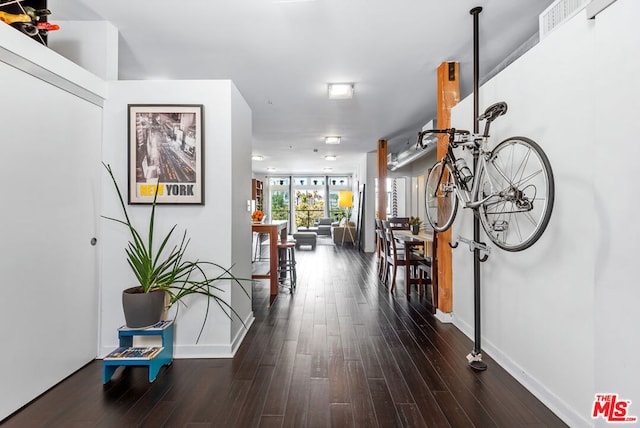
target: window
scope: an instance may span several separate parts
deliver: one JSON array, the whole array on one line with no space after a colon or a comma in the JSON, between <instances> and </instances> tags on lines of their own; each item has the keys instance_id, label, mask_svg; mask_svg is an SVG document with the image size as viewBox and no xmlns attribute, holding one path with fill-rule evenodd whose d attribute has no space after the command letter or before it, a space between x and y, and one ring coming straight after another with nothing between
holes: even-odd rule
<instances>
[{"instance_id":1,"label":"window","mask_svg":"<svg viewBox=\"0 0 640 428\"><path fill-rule=\"evenodd\" d=\"M329 217L337 221L343 216L343 209L338 207L338 192L345 190L352 190L352 176L272 176L267 178L269 185L270 205L270 216L272 220L291 220L289 226L291 231L298 228L313 227L315 219Z\"/></svg>"},{"instance_id":2,"label":"window","mask_svg":"<svg viewBox=\"0 0 640 428\"><path fill-rule=\"evenodd\" d=\"M290 194L289 189L290 177L269 177L270 206L271 220L289 220L290 202Z\"/></svg>"},{"instance_id":3,"label":"window","mask_svg":"<svg viewBox=\"0 0 640 428\"><path fill-rule=\"evenodd\" d=\"M324 190L312 190L306 189L304 190L296 190L295 195L295 210L296 228L313 226L314 220L325 216L325 209Z\"/></svg>"}]
</instances>

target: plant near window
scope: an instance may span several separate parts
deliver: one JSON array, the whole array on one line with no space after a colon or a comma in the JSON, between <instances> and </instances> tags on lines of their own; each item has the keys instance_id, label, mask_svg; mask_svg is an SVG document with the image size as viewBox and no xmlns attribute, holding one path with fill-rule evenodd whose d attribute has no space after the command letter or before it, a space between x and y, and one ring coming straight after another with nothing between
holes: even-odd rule
<instances>
[{"instance_id":1,"label":"plant near window","mask_svg":"<svg viewBox=\"0 0 640 428\"><path fill-rule=\"evenodd\" d=\"M103 163L114 185L125 219L120 219L104 216L104 218L123 225L130 231L131 239L125 249L128 263L140 285L124 291L148 294L162 290L168 297L167 309L178 302L187 305L181 300L190 295L201 295L208 298L203 321L196 343L200 340L208 316L212 299L229 318L235 317L246 327L239 315L230 305L218 295L225 291L219 286L220 282L229 281L233 284L237 284L248 297L250 296L239 281L250 281L250 279L238 278L230 272L233 266L227 269L215 262L185 259L189 241L186 230L178 244L169 244L177 226L175 224L160 241L156 241L155 232L155 220L157 192L153 199L146 240L131 222L123 197L110 166ZM160 242L156 249L154 242ZM212 275L211 271L218 272Z\"/></svg>"}]
</instances>

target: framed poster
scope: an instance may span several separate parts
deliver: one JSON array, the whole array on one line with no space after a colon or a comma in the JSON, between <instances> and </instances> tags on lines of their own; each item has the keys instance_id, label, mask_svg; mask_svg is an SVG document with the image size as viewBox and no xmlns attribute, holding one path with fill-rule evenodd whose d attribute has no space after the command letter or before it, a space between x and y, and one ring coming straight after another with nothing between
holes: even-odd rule
<instances>
[{"instance_id":1,"label":"framed poster","mask_svg":"<svg viewBox=\"0 0 640 428\"><path fill-rule=\"evenodd\" d=\"M128 154L129 204L152 204L157 189L157 204L204 204L203 135L203 105L141 105L129 104L128 109Z\"/></svg>"}]
</instances>

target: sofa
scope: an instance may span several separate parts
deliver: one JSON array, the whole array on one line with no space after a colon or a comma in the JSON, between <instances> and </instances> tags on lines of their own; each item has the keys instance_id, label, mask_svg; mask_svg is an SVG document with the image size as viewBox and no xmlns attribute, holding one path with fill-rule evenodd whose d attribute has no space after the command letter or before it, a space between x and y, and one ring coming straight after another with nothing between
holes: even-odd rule
<instances>
[{"instance_id":1,"label":"sofa","mask_svg":"<svg viewBox=\"0 0 640 428\"><path fill-rule=\"evenodd\" d=\"M356 227L355 223L350 221L346 224L343 220L338 226L333 226L331 229L331 234L334 244L339 244L348 243L355 244L356 234Z\"/></svg>"},{"instance_id":2,"label":"sofa","mask_svg":"<svg viewBox=\"0 0 640 428\"><path fill-rule=\"evenodd\" d=\"M314 220L314 224L313 227L318 229L317 230L317 234L320 235L330 236L331 234L331 229L333 224L333 220L329 218L319 218Z\"/></svg>"}]
</instances>

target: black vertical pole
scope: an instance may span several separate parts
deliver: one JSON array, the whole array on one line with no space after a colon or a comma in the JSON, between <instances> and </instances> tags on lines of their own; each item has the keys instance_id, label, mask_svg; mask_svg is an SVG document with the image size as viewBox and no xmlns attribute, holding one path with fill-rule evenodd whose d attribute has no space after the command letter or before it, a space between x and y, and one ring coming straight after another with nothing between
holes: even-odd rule
<instances>
[{"instance_id":1,"label":"black vertical pole","mask_svg":"<svg viewBox=\"0 0 640 428\"><path fill-rule=\"evenodd\" d=\"M473 252L474 263L474 346L469 363L472 368L476 370L486 370L487 366L481 359L481 303L480 250L476 247ZM479 133L479 24L479 15L482 11L482 7L474 7L470 12L473 16L473 84L474 106L473 112L474 116L474 134ZM480 226L479 221L478 208L475 207L473 219L473 241L476 243L480 242ZM479 148L477 144L473 151L473 172L476 173L479 154Z\"/></svg>"}]
</instances>

